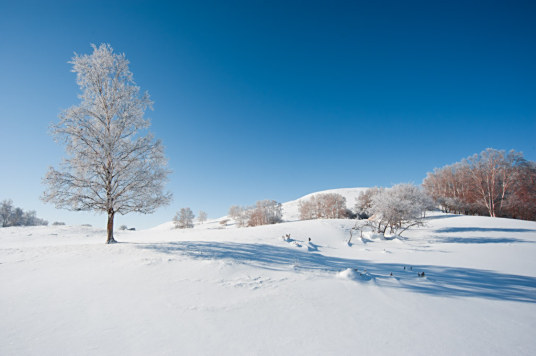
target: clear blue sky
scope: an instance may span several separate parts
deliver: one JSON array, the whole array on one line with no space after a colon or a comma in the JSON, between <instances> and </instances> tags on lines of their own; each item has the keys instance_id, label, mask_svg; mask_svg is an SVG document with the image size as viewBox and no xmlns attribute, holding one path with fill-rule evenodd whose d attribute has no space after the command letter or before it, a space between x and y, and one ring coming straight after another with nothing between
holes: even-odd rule
<instances>
[{"instance_id":1,"label":"clear blue sky","mask_svg":"<svg viewBox=\"0 0 536 356\"><path fill-rule=\"evenodd\" d=\"M421 183L426 172L490 147L523 151L527 159L536 160L536 3L532 1L218 1L167 2L149 1L0 1L0 199L10 198L25 210L35 209L40 217L74 224L90 223L104 227L105 216L56 210L38 199L44 188L40 181L50 165L57 166L65 151L46 132L61 110L78 103L78 89L68 63L74 53L91 53L90 43L110 43L116 52L125 52L136 81L155 100L154 111L148 113L154 134L164 142L172 174L167 188L174 194L174 203L151 216L135 215L117 218L116 223L145 228L170 220L180 206L206 210L210 218L224 215L231 204L249 205L260 199L290 200L314 191L340 187L389 185L401 182Z\"/></svg>"}]
</instances>

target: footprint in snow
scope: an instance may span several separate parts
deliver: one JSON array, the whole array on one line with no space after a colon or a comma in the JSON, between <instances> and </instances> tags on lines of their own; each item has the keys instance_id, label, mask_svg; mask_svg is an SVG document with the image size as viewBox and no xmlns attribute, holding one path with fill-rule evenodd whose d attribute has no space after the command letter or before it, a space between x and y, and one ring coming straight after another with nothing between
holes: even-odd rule
<instances>
[{"instance_id":1,"label":"footprint in snow","mask_svg":"<svg viewBox=\"0 0 536 356\"><path fill-rule=\"evenodd\" d=\"M272 284L275 282L269 278L257 277L253 278L253 277L248 276L229 281L222 281L220 284L227 287L244 288L248 288L251 290L255 290Z\"/></svg>"}]
</instances>

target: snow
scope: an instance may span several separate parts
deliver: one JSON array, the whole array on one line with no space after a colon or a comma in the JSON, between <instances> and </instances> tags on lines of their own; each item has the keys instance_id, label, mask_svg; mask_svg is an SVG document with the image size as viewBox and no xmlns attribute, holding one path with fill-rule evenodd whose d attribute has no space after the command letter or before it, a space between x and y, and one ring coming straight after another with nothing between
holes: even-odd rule
<instances>
[{"instance_id":1,"label":"snow","mask_svg":"<svg viewBox=\"0 0 536 356\"><path fill-rule=\"evenodd\" d=\"M284 203L286 223L248 228L222 227L218 218L190 229L175 230L170 222L144 231L118 231L115 238L122 243L105 245L105 229L77 226L0 228L0 355L115 354L144 355L198 354L313 355L327 354L486 355L535 355L536 348L536 222L432 213L426 220L426 226L408 231L401 237L390 241L371 234L364 239L354 237L350 247L346 242L355 220L296 221L297 201ZM358 190L347 189L347 203L350 207Z\"/></svg>"}]
</instances>

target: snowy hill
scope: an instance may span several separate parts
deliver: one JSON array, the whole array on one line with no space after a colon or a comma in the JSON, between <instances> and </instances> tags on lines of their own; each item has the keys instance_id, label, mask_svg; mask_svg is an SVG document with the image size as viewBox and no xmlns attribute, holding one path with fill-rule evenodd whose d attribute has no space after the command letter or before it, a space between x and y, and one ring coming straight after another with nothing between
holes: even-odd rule
<instances>
[{"instance_id":1,"label":"snowy hill","mask_svg":"<svg viewBox=\"0 0 536 356\"><path fill-rule=\"evenodd\" d=\"M287 202L283 204L283 221L295 221L299 220L299 202L311 198L313 195L329 193L334 193L339 194L346 198L346 204L348 208L353 208L360 193L366 190L368 188L341 188L337 189L332 189L309 194L293 201Z\"/></svg>"},{"instance_id":2,"label":"snowy hill","mask_svg":"<svg viewBox=\"0 0 536 356\"><path fill-rule=\"evenodd\" d=\"M0 355L40 354L159 355L186 354L324 355L389 354L424 355L482 354L489 355L536 355L536 222L435 213L428 217L426 226L406 233L406 239L354 238L352 246L346 244L353 220L327 220L297 221L297 200L284 204L286 223L248 228L222 227L217 219L184 231L172 229L170 222L146 231L122 231L117 233L118 245L104 245L105 230L85 227L0 228L0 318ZM358 188L334 191L346 196L349 207L359 192ZM289 242L280 238L287 233L291 236Z\"/></svg>"},{"instance_id":3,"label":"snowy hill","mask_svg":"<svg viewBox=\"0 0 536 356\"><path fill-rule=\"evenodd\" d=\"M364 191L368 188L340 188L336 189L331 189L308 194L297 199L288 202L282 203L282 212L283 214L282 219L286 222L299 221L299 203L312 197L313 195L329 193L334 193L339 194L346 198L346 204L348 208L353 208L356 202L356 199L362 191ZM219 218L209 220L201 225L197 224L197 227L203 229L218 228L221 221L229 218L227 215ZM159 225L153 228L153 230L167 230L175 228L171 221ZM229 225L234 226L234 221L231 221Z\"/></svg>"}]
</instances>

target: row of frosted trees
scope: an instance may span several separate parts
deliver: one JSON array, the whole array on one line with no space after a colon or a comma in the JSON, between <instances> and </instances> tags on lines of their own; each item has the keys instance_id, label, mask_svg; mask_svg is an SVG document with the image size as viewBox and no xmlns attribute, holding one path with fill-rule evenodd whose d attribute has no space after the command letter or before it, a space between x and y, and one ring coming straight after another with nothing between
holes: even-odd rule
<instances>
[{"instance_id":1,"label":"row of frosted trees","mask_svg":"<svg viewBox=\"0 0 536 356\"><path fill-rule=\"evenodd\" d=\"M499 150L488 148L480 153L469 157L459 162L436 169L428 174L423 183L424 189L437 203L446 212L474 215L486 215L494 217L506 217L530 220L536 220L536 163L525 160L521 152Z\"/></svg>"},{"instance_id":2,"label":"row of frosted trees","mask_svg":"<svg viewBox=\"0 0 536 356\"><path fill-rule=\"evenodd\" d=\"M353 210L347 208L345 196L335 193L319 193L300 201L298 207L300 220L323 219L370 218L371 226L380 233L400 234L410 227L420 224L426 210L434 207L433 201L417 186L410 184L399 184L389 188L370 188L360 194ZM229 217L235 220L238 226L254 226L278 223L282 221L281 204L272 200L258 201L255 206L246 208L237 206L232 206L229 211Z\"/></svg>"},{"instance_id":3,"label":"row of frosted trees","mask_svg":"<svg viewBox=\"0 0 536 356\"><path fill-rule=\"evenodd\" d=\"M236 205L230 207L228 216L235 220L239 227L248 226L255 226L273 224L278 223L282 221L282 204L273 200L264 200L256 202L255 206L247 207L236 206Z\"/></svg>"},{"instance_id":4,"label":"row of frosted trees","mask_svg":"<svg viewBox=\"0 0 536 356\"><path fill-rule=\"evenodd\" d=\"M181 229L190 228L194 227L193 219L194 221L195 216L191 209L188 207L182 208L176 214L173 218L173 223L175 228ZM197 219L200 224L203 224L207 219L207 213L203 211L199 211Z\"/></svg>"},{"instance_id":5,"label":"row of frosted trees","mask_svg":"<svg viewBox=\"0 0 536 356\"><path fill-rule=\"evenodd\" d=\"M0 204L0 227L19 226L31 226L48 225L48 221L37 217L35 211L24 211L23 209L14 206L12 200L3 200Z\"/></svg>"},{"instance_id":6,"label":"row of frosted trees","mask_svg":"<svg viewBox=\"0 0 536 356\"><path fill-rule=\"evenodd\" d=\"M335 219L352 217L353 213L346 207L346 200L342 195L335 193L320 193L312 196L308 199L299 202L299 211L301 220L320 219Z\"/></svg>"}]
</instances>

